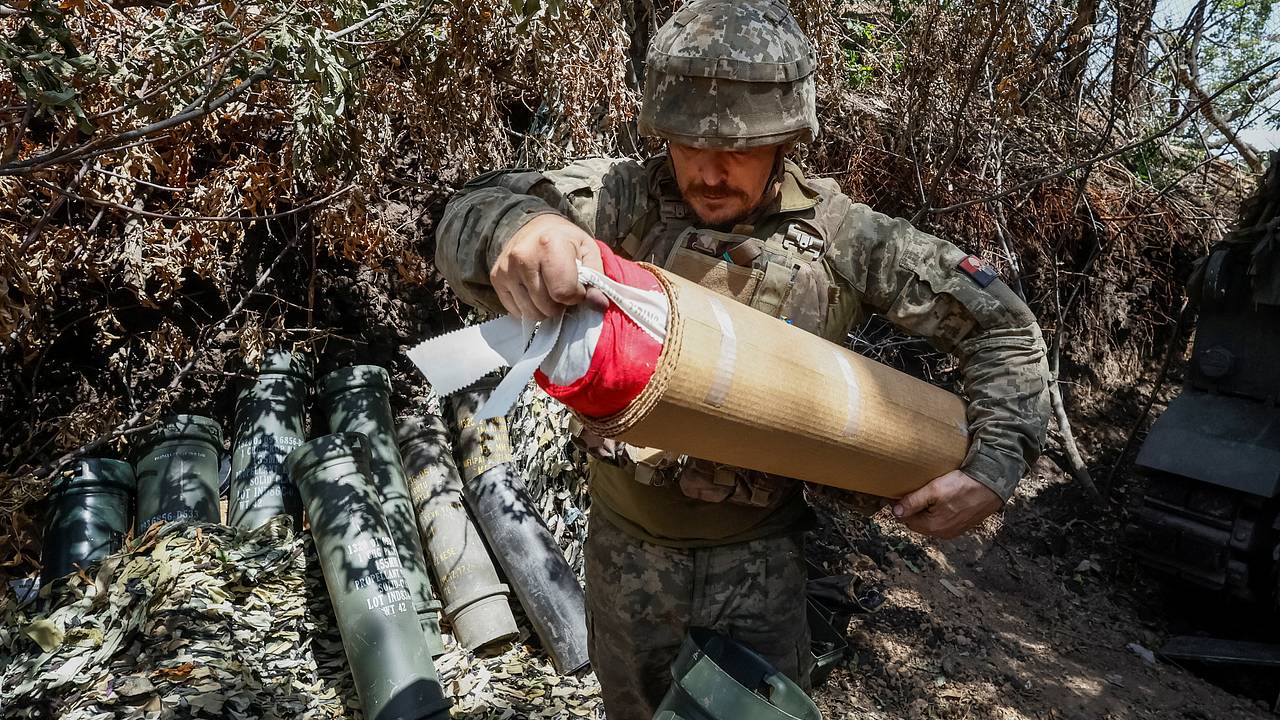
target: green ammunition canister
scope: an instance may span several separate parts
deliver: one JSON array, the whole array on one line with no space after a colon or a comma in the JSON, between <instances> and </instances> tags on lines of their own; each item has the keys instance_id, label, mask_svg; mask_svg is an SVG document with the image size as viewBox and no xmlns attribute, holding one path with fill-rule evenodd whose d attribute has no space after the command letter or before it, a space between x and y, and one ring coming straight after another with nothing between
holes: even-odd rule
<instances>
[{"instance_id":1,"label":"green ammunition canister","mask_svg":"<svg viewBox=\"0 0 1280 720\"><path fill-rule=\"evenodd\" d=\"M331 431L363 433L368 439L374 484L399 554L406 578L433 657L443 654L444 648L440 633L439 617L441 606L433 591L401 457L396 443L394 421L390 406L390 376L384 368L371 365L358 365L337 370L320 379L319 399Z\"/></svg>"},{"instance_id":2,"label":"green ammunition canister","mask_svg":"<svg viewBox=\"0 0 1280 720\"><path fill-rule=\"evenodd\" d=\"M582 587L529 495L513 464L508 429L504 417L477 422L473 416L495 387L493 379L484 379L472 389L452 396L455 426L458 436L455 446L464 486L464 497L506 577L559 673L576 674L589 666L585 601Z\"/></svg>"},{"instance_id":3,"label":"green ammunition canister","mask_svg":"<svg viewBox=\"0 0 1280 720\"><path fill-rule=\"evenodd\" d=\"M462 495L462 482L453 458L447 430L438 416L408 417L400 423L397 435L419 526L431 566L438 581L445 616L460 644L472 651L494 646L516 637L518 630L509 605L509 587L501 583L482 537L469 517Z\"/></svg>"},{"instance_id":4,"label":"green ammunition canister","mask_svg":"<svg viewBox=\"0 0 1280 720\"><path fill-rule=\"evenodd\" d=\"M129 528L129 512L135 485L133 468L126 462L108 459L86 458L74 462L55 481L48 494L49 512L43 540L41 583L47 584L74 571L78 567L83 568L119 549Z\"/></svg>"},{"instance_id":5,"label":"green ammunition canister","mask_svg":"<svg viewBox=\"0 0 1280 720\"><path fill-rule=\"evenodd\" d=\"M249 530L259 527L278 514L290 516L295 529L301 528L302 511L300 499L284 468L285 456L305 441L304 414L308 389L314 375L312 364L307 356L280 349L267 351L255 380L241 391L237 399L228 505L229 524Z\"/></svg>"},{"instance_id":6,"label":"green ammunition canister","mask_svg":"<svg viewBox=\"0 0 1280 720\"><path fill-rule=\"evenodd\" d=\"M207 417L192 415L177 415L168 418L147 434L141 444L143 450L135 465L137 481L137 531L140 536L156 523L195 519L215 523L221 520L219 501L219 458L222 448L222 432L217 422Z\"/></svg>"},{"instance_id":7,"label":"green ammunition canister","mask_svg":"<svg viewBox=\"0 0 1280 720\"><path fill-rule=\"evenodd\" d=\"M370 441L360 433L341 433L315 438L289 453L285 463L299 490L310 521L310 527L364 717L374 720L447 720L450 703L445 697L414 607L414 596L403 571L398 546L383 512L384 507L375 490L370 466Z\"/></svg>"},{"instance_id":8,"label":"green ammunition canister","mask_svg":"<svg viewBox=\"0 0 1280 720\"><path fill-rule=\"evenodd\" d=\"M701 628L691 628L682 644L681 651L671 666L673 682L652 720L823 720L820 711L804 691L751 649L723 635Z\"/></svg>"}]
</instances>

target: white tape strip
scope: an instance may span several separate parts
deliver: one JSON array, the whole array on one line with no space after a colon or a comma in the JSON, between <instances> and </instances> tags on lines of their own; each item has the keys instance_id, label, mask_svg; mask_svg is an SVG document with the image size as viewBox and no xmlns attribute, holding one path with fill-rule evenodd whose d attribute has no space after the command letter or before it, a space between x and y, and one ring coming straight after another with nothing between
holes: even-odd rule
<instances>
[{"instance_id":1,"label":"white tape strip","mask_svg":"<svg viewBox=\"0 0 1280 720\"><path fill-rule=\"evenodd\" d=\"M714 296L708 296L708 300L720 330L720 342L719 357L712 383L708 391L705 402L716 407L722 406L726 398L731 385L736 358L736 335L732 320L720 299Z\"/></svg>"},{"instance_id":2,"label":"white tape strip","mask_svg":"<svg viewBox=\"0 0 1280 720\"><path fill-rule=\"evenodd\" d=\"M465 389L490 372L504 366L511 368L475 416L478 421L501 416L508 413L537 370L556 347L561 335L565 317L561 314L536 324L506 316L422 342L406 353L429 381L436 392L443 396ZM669 304L665 293L637 289L617 282L600 273L578 265L579 282L597 288L641 329L660 343L665 341Z\"/></svg>"},{"instance_id":3,"label":"white tape strip","mask_svg":"<svg viewBox=\"0 0 1280 720\"><path fill-rule=\"evenodd\" d=\"M669 306L665 293L643 290L619 283L598 272L578 264L578 280L584 285L597 288L629 318L656 341L662 343L665 339L667 321L670 315Z\"/></svg>"},{"instance_id":4,"label":"white tape strip","mask_svg":"<svg viewBox=\"0 0 1280 720\"><path fill-rule=\"evenodd\" d=\"M853 437L858 430L860 414L860 388L856 376L848 359L839 349L834 349L833 354L836 359L845 383L847 403L846 410L846 419L842 434L846 437Z\"/></svg>"}]
</instances>

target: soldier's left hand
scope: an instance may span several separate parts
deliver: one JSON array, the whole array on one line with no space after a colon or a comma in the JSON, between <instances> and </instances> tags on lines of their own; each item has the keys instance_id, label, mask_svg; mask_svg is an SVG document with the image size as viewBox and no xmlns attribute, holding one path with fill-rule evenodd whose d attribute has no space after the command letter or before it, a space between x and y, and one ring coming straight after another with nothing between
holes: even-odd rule
<instances>
[{"instance_id":1,"label":"soldier's left hand","mask_svg":"<svg viewBox=\"0 0 1280 720\"><path fill-rule=\"evenodd\" d=\"M987 517L1000 509L1004 502L996 493L961 470L956 470L937 478L921 488L895 502L893 509L895 517L916 532L944 539L954 538L980 523Z\"/></svg>"}]
</instances>

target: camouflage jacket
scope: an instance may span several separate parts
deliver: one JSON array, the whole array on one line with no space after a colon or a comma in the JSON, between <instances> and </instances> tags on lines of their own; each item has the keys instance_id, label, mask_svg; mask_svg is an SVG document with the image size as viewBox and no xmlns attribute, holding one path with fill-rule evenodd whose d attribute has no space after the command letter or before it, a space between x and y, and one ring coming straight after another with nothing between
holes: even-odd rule
<instances>
[{"instance_id":1,"label":"camouflage jacket","mask_svg":"<svg viewBox=\"0 0 1280 720\"><path fill-rule=\"evenodd\" d=\"M1006 500L1040 451L1048 421L1048 375L1043 338L1030 310L1003 282L978 273L969 255L950 243L852 201L831 180L807 179L793 163L785 163L779 194L750 217L746 231L763 238L794 224L826 244L820 263L832 286L823 298L825 310L801 324L806 329L838 342L872 313L879 313L900 328L958 357L972 441L962 469ZM546 213L560 213L631 258L666 266L678 238L698 221L682 202L665 154L641 163L626 159L591 158L554 171L509 170L485 174L465 186L449 203L437 234L436 263L457 294L469 304L501 312L501 305L489 284L488 273L506 242L529 218Z\"/></svg>"}]
</instances>

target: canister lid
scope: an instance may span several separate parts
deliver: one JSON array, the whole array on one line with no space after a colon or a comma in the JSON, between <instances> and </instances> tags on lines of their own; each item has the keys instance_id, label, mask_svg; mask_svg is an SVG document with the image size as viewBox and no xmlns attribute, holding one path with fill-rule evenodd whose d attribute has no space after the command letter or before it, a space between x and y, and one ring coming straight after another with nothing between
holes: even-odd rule
<instances>
[{"instance_id":1,"label":"canister lid","mask_svg":"<svg viewBox=\"0 0 1280 720\"><path fill-rule=\"evenodd\" d=\"M390 374L383 367L375 365L357 365L336 370L327 374L319 382L319 394L323 397L355 389L370 389L389 394L391 390Z\"/></svg>"},{"instance_id":2,"label":"canister lid","mask_svg":"<svg viewBox=\"0 0 1280 720\"><path fill-rule=\"evenodd\" d=\"M502 378L494 373L483 377L466 389L453 394L449 398L455 418L461 415L469 416L477 412L500 382Z\"/></svg>"},{"instance_id":3,"label":"canister lid","mask_svg":"<svg viewBox=\"0 0 1280 720\"><path fill-rule=\"evenodd\" d=\"M327 463L342 460L350 460L367 470L369 463L369 449L368 438L362 433L347 432L325 435L313 439L292 450L285 459L285 465L289 476L295 484L300 484L310 472Z\"/></svg>"},{"instance_id":4,"label":"canister lid","mask_svg":"<svg viewBox=\"0 0 1280 720\"><path fill-rule=\"evenodd\" d=\"M309 354L304 352L292 351L286 348L277 347L264 351L260 365L257 371L258 375L277 374L292 375L308 381L314 379L315 365L313 357Z\"/></svg>"},{"instance_id":5,"label":"canister lid","mask_svg":"<svg viewBox=\"0 0 1280 720\"><path fill-rule=\"evenodd\" d=\"M120 460L100 458L82 458L68 464L53 482L49 491L50 495L76 491L95 491L125 493L133 493L137 487L133 467L128 463Z\"/></svg>"},{"instance_id":6,"label":"canister lid","mask_svg":"<svg viewBox=\"0 0 1280 720\"><path fill-rule=\"evenodd\" d=\"M222 446L222 435L221 428L217 421L205 416L181 414L164 418L155 428L144 434L140 447L142 451L158 443L173 440L180 440L209 443L221 452Z\"/></svg>"}]
</instances>

